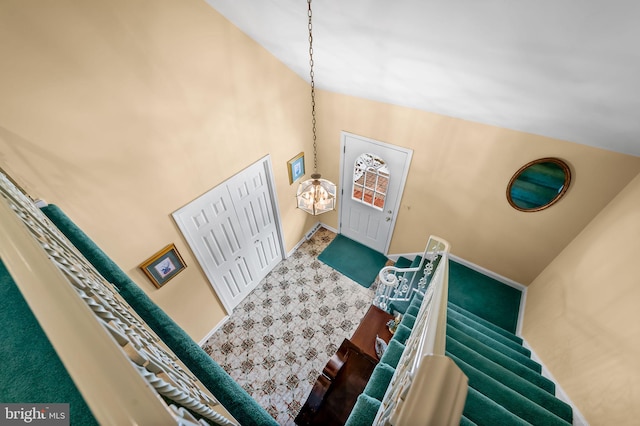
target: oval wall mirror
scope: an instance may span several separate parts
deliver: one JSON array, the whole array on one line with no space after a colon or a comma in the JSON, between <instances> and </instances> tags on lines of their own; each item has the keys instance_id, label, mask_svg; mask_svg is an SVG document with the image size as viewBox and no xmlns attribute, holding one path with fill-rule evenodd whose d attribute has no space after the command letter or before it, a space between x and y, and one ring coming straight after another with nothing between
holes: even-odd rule
<instances>
[{"instance_id":1,"label":"oval wall mirror","mask_svg":"<svg viewBox=\"0 0 640 426\"><path fill-rule=\"evenodd\" d=\"M556 158L543 158L527 163L512 176L507 188L507 198L511 206L518 210L528 212L539 211L549 207L559 201L568 189L571 179L570 169L564 161Z\"/></svg>"}]
</instances>

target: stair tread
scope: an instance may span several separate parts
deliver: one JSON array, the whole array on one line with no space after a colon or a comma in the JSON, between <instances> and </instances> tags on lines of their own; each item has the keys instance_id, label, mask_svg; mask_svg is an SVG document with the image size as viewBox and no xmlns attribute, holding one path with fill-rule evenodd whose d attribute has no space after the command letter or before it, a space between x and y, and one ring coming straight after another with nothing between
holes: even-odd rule
<instances>
[{"instance_id":1,"label":"stair tread","mask_svg":"<svg viewBox=\"0 0 640 426\"><path fill-rule=\"evenodd\" d=\"M389 302L389 307L388 309L389 313L394 314L397 312L401 314L404 314L408 308L410 303L410 301L393 301Z\"/></svg>"},{"instance_id":2,"label":"stair tread","mask_svg":"<svg viewBox=\"0 0 640 426\"><path fill-rule=\"evenodd\" d=\"M446 355L450 357L461 369L469 379L469 386L486 396L512 413L528 422L535 424L556 425L566 425L571 423L571 418L567 419L562 418L536 403L532 401L481 371L467 363L447 350Z\"/></svg>"},{"instance_id":3,"label":"stair tread","mask_svg":"<svg viewBox=\"0 0 640 426\"><path fill-rule=\"evenodd\" d=\"M487 336L518 352L519 352L528 357L531 357L531 351L520 344L487 327L460 313L452 309L448 308L447 317L450 318L455 319L477 330Z\"/></svg>"},{"instance_id":4,"label":"stair tread","mask_svg":"<svg viewBox=\"0 0 640 426\"><path fill-rule=\"evenodd\" d=\"M394 265L395 266L399 268L405 268L410 267L412 261L410 259L400 256L396 261Z\"/></svg>"},{"instance_id":5,"label":"stair tread","mask_svg":"<svg viewBox=\"0 0 640 426\"><path fill-rule=\"evenodd\" d=\"M452 302L448 302L448 307L483 325L504 336L512 340L521 345L523 344L523 339L511 332L502 328L483 318L459 306Z\"/></svg>"},{"instance_id":6,"label":"stair tread","mask_svg":"<svg viewBox=\"0 0 640 426\"><path fill-rule=\"evenodd\" d=\"M523 297L523 292L483 273L450 259L449 264L449 287L448 300L463 308L468 310L511 332L516 332L519 308Z\"/></svg>"},{"instance_id":7,"label":"stair tread","mask_svg":"<svg viewBox=\"0 0 640 426\"><path fill-rule=\"evenodd\" d=\"M448 337L446 345L447 351L455 355L460 359L490 377L498 381L504 385L554 414L563 419L571 418L572 409L568 405L551 394L525 379L486 358L452 338Z\"/></svg>"},{"instance_id":8,"label":"stair tread","mask_svg":"<svg viewBox=\"0 0 640 426\"><path fill-rule=\"evenodd\" d=\"M465 324L458 321L454 318L447 317L447 320L449 325L464 333L470 337L475 339L500 352L538 373L542 373L541 365L519 352L501 343L490 337L483 334L479 331Z\"/></svg>"},{"instance_id":9,"label":"stair tread","mask_svg":"<svg viewBox=\"0 0 640 426\"><path fill-rule=\"evenodd\" d=\"M403 301L394 300L389 303L389 312L393 315L396 311L404 315L411 306L415 306L419 308L421 306L423 295L420 293L414 291L409 300L401 300Z\"/></svg>"},{"instance_id":10,"label":"stair tread","mask_svg":"<svg viewBox=\"0 0 640 426\"><path fill-rule=\"evenodd\" d=\"M478 425L463 415L461 418L460 425L461 426L478 426Z\"/></svg>"},{"instance_id":11,"label":"stair tread","mask_svg":"<svg viewBox=\"0 0 640 426\"><path fill-rule=\"evenodd\" d=\"M478 426L492 426L501 425L516 426L520 425L525 426L530 426L530 424L504 408L491 399L481 393L473 388L469 386L467 397L463 411L463 416Z\"/></svg>"},{"instance_id":12,"label":"stair tread","mask_svg":"<svg viewBox=\"0 0 640 426\"><path fill-rule=\"evenodd\" d=\"M555 384L550 380L528 367L493 348L471 337L451 326L447 324L447 336L451 337L461 343L494 362L500 365L543 389L551 394L555 394Z\"/></svg>"}]
</instances>

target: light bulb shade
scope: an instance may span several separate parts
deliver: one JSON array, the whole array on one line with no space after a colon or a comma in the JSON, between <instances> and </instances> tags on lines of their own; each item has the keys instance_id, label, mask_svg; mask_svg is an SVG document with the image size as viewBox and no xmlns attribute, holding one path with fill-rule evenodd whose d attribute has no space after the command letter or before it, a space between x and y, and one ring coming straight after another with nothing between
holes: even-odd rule
<instances>
[{"instance_id":1,"label":"light bulb shade","mask_svg":"<svg viewBox=\"0 0 640 426\"><path fill-rule=\"evenodd\" d=\"M321 179L319 175L312 175L312 179L304 181L299 185L296 197L297 201L297 207L313 215L318 215L335 209L336 199L336 185L325 179Z\"/></svg>"}]
</instances>

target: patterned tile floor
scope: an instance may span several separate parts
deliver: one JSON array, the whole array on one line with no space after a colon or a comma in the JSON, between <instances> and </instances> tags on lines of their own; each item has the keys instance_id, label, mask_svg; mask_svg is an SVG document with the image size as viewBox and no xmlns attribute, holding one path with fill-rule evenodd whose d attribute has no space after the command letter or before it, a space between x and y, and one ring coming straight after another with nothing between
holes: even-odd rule
<instances>
[{"instance_id":1,"label":"patterned tile floor","mask_svg":"<svg viewBox=\"0 0 640 426\"><path fill-rule=\"evenodd\" d=\"M293 425L295 417L305 401L312 387L327 361L336 351L343 339L351 336L370 305L374 295L374 287L366 289L319 261L317 257L336 235L321 227L310 239L302 244L293 255L276 266L235 310L226 323L204 345L205 351L217 362L263 407L282 425Z\"/></svg>"}]
</instances>

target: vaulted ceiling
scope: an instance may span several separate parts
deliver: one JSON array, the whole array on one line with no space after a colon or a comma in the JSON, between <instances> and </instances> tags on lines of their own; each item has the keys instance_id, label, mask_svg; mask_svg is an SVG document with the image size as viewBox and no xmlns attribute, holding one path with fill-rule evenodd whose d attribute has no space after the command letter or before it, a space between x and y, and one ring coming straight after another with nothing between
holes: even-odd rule
<instances>
[{"instance_id":1,"label":"vaulted ceiling","mask_svg":"<svg viewBox=\"0 0 640 426\"><path fill-rule=\"evenodd\" d=\"M515 1L511 0L317 0L312 3L315 85L320 89L413 108L640 156L640 3L629 0L598 1L570 0ZM206 0L210 5L303 78L309 80L307 1L300 0Z\"/></svg>"}]
</instances>

